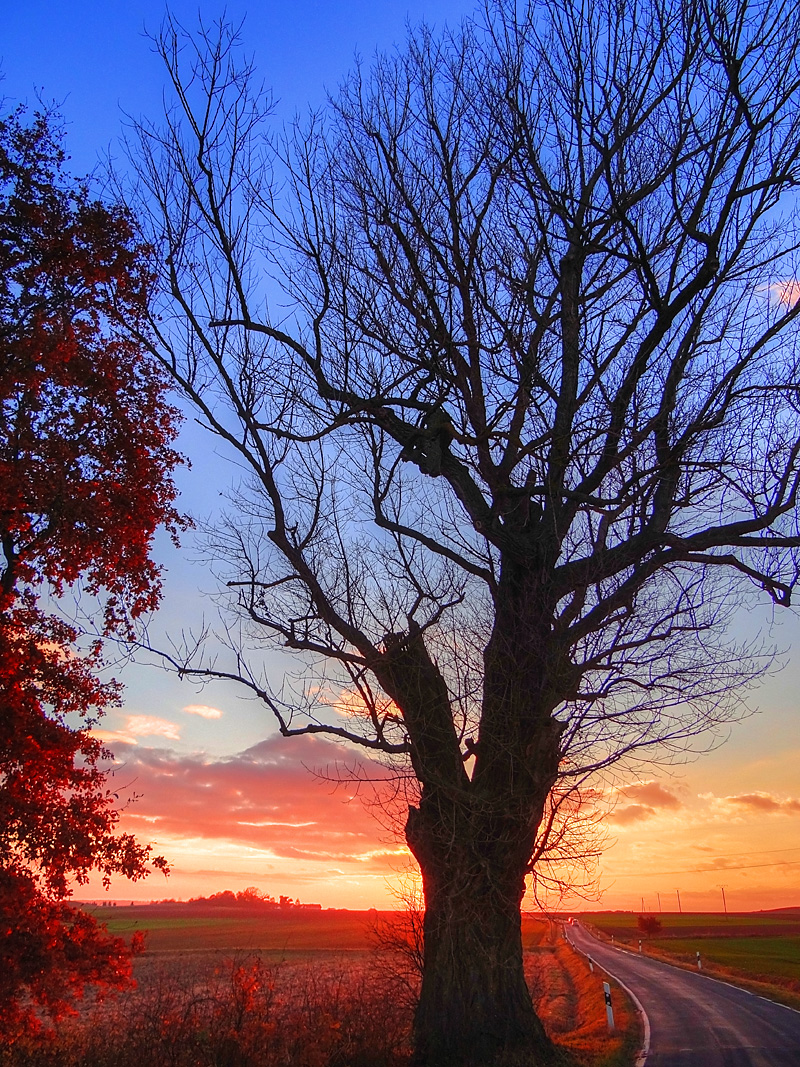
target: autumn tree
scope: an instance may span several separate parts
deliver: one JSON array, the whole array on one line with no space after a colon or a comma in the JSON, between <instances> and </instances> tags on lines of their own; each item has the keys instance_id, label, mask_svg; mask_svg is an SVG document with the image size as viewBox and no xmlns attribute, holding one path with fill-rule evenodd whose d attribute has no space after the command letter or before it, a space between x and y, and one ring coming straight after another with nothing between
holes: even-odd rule
<instances>
[{"instance_id":1,"label":"autumn tree","mask_svg":"<svg viewBox=\"0 0 800 1067\"><path fill-rule=\"evenodd\" d=\"M157 526L177 527L171 473L178 457L171 447L177 415L165 402L165 378L141 347L110 324L122 312L133 322L143 320L151 277L147 249L137 243L126 211L96 201L63 171L63 152L52 115L38 114L29 121L21 110L0 120L0 537L3 546L0 568L0 1042L12 1042L65 1012L88 985L105 988L122 985L131 972L128 945L101 930L90 915L67 904L73 882L86 882L91 872L140 879L153 866L165 869L165 861L127 834L117 833L117 799L103 765L106 753L90 729L106 706L119 701L119 686L97 676L102 663L101 639L88 640L59 604L74 603L78 593L94 598L99 635L128 634L134 620L158 604L161 576L149 553Z\"/></svg>"},{"instance_id":2,"label":"autumn tree","mask_svg":"<svg viewBox=\"0 0 800 1067\"><path fill-rule=\"evenodd\" d=\"M415 1028L417 1066L552 1062L554 1052L531 1005L521 968L520 907L527 875L540 869L560 808L605 767L678 751L742 713L742 693L765 665L758 646L737 647L726 629L736 607L759 600L788 605L798 577L798 183L800 179L800 21L783 0L595 0L528 4L491 0L481 17L439 37L423 27L397 52L351 74L325 108L282 132L270 130L270 108L225 26L191 37L168 21L158 42L176 95L164 123L140 124L134 157L140 183L130 194L159 253L161 297L150 346L208 428L235 456L242 476L208 550L230 596L230 662L203 660L201 647L174 661L186 675L235 678L263 700L284 736L322 731L402 765L415 783L404 831L425 883L424 972ZM265 675L262 653L274 646L298 653L306 691Z\"/></svg>"}]
</instances>

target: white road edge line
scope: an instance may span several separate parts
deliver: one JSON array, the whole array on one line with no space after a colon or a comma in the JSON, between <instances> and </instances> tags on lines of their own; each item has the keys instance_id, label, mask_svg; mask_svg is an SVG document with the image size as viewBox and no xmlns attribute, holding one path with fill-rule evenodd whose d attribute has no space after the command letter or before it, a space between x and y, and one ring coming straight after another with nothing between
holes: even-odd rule
<instances>
[{"instance_id":1,"label":"white road edge line","mask_svg":"<svg viewBox=\"0 0 800 1067\"><path fill-rule=\"evenodd\" d=\"M633 950L619 945L598 942L605 947L640 959L648 959L656 963L662 964L673 969L685 972L716 984L722 985L761 1000L772 1005L800 1015L800 1009L791 1006L757 993L716 976L714 976L685 967L681 967L669 960L651 956L645 954L641 956ZM569 942L575 950L583 954L581 949ZM590 932L584 931L591 937L595 937ZM620 985L624 984L614 976Z\"/></svg>"},{"instance_id":2,"label":"white road edge line","mask_svg":"<svg viewBox=\"0 0 800 1067\"><path fill-rule=\"evenodd\" d=\"M791 1006L757 993L715 976L699 973L698 976L707 980L747 994L779 1008L783 1008L800 1015L800 1010ZM657 959L656 962L666 962L668 966L676 966L663 960ZM677 968L675 969L686 970L686 968ZM688 973L696 973L692 971Z\"/></svg>"},{"instance_id":3,"label":"white road edge line","mask_svg":"<svg viewBox=\"0 0 800 1067\"><path fill-rule=\"evenodd\" d=\"M635 1067L644 1067L650 1051L651 1030L648 1016L642 1004L636 995L620 978L607 968L591 957L593 963L610 975L632 1000L642 1020L643 1028L643 1043L635 1061ZM565 930L565 939L574 951L589 958L589 954L585 952L575 944L568 936Z\"/></svg>"}]
</instances>

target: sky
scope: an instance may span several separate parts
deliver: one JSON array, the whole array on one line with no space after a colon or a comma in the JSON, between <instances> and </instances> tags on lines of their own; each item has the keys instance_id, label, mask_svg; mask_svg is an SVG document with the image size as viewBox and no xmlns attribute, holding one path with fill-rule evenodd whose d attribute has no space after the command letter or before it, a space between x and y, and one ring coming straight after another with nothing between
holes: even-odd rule
<instances>
[{"instance_id":1,"label":"sky","mask_svg":"<svg viewBox=\"0 0 800 1067\"><path fill-rule=\"evenodd\" d=\"M265 709L223 683L200 689L142 661L123 665L115 673L126 686L124 707L110 710L99 731L114 751L113 786L126 799L121 824L168 857L174 869L167 882L158 874L141 883L114 882L108 895L119 900L182 898L249 886L329 907L395 907L414 872L402 840L402 803L340 781L343 757L351 772L362 758L319 736L285 740L276 735ZM603 786L609 807L608 846L600 865L601 899L597 901L567 900L566 906L658 910L685 910L720 910L723 886L730 911L800 905L800 621L789 612L774 618L766 610L736 620L742 636L764 635L783 651L782 666L751 695L755 715L733 727L727 742L687 764L631 769ZM126 116L159 116L164 77L145 32L157 31L166 9L157 2L100 3L29 0L4 12L0 51L4 106L56 102L65 120L71 171L78 176L93 171L107 152L119 158L118 142ZM233 23L244 18L243 39L263 78L274 90L280 119L322 101L360 54L366 57L403 41L408 23L454 24L474 6L461 0L333 0L247 3L229 0L224 9ZM214 614L213 580L189 534L179 550L160 536L154 552L166 573L163 607L153 623L154 636L173 634ZM193 467L180 472L181 509L201 518L213 515L235 472L189 419L179 443ZM218 18L223 4L179 0L170 11L188 27ZM93 883L77 891L78 898L103 899L100 886Z\"/></svg>"}]
</instances>

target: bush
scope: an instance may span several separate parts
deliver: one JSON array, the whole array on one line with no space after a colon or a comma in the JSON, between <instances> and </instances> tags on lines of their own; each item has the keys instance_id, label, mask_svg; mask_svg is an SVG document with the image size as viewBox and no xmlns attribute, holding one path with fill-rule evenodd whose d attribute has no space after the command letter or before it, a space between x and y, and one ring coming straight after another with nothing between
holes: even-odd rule
<instances>
[{"instance_id":1,"label":"bush","mask_svg":"<svg viewBox=\"0 0 800 1067\"><path fill-rule=\"evenodd\" d=\"M638 929L648 937L657 936L662 930L662 923L655 915L639 915L637 922Z\"/></svg>"}]
</instances>

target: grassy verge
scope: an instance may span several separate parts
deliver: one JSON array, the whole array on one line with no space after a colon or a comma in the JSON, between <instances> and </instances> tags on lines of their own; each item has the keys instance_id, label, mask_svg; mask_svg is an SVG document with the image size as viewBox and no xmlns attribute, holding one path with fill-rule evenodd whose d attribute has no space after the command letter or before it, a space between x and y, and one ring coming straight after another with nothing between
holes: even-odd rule
<instances>
[{"instance_id":1,"label":"grassy verge","mask_svg":"<svg viewBox=\"0 0 800 1067\"><path fill-rule=\"evenodd\" d=\"M528 976L537 1010L552 1040L581 1067L631 1067L641 1044L641 1030L638 1015L628 996L615 981L610 980L615 1021L615 1033L608 1032L603 986L606 976L597 971L592 972L586 959L569 947L557 929L552 929L543 938L539 947L528 951Z\"/></svg>"}]
</instances>

